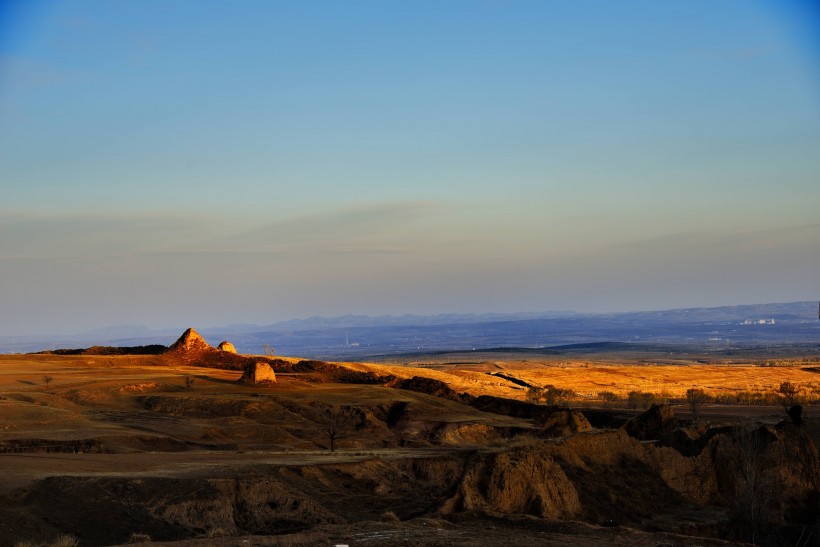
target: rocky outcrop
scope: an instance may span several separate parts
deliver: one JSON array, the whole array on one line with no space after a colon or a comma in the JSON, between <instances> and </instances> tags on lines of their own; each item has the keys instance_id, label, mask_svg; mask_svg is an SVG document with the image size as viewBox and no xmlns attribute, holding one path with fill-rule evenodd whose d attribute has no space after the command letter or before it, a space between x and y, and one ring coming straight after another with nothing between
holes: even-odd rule
<instances>
[{"instance_id":1,"label":"rocky outcrop","mask_svg":"<svg viewBox=\"0 0 820 547\"><path fill-rule=\"evenodd\" d=\"M444 515L465 511L487 511L495 513L526 514L551 520L575 519L581 514L582 508L578 492L557 461L542 451L524 447L497 454L482 454L469 464L454 496L444 502L438 511Z\"/></svg>"},{"instance_id":2,"label":"rocky outcrop","mask_svg":"<svg viewBox=\"0 0 820 547\"><path fill-rule=\"evenodd\" d=\"M542 427L542 431L546 436L553 437L559 437L573 434L592 430L592 426L582 412L569 410L555 410L546 420Z\"/></svg>"},{"instance_id":3,"label":"rocky outcrop","mask_svg":"<svg viewBox=\"0 0 820 547\"><path fill-rule=\"evenodd\" d=\"M206 545L243 545L243 536L256 535L275 536L294 531L303 531L315 525L367 522L372 525L388 508L403 520L428 511L431 503L448 495L454 488L462 466L462 460L445 456L432 459L411 459L388 461L377 459L332 465L290 465L266 467L243 466L239 477L231 477L224 471L215 475L138 477L84 476L49 477L35 482L12 497L0 496L0 546L21 544L29 538L37 538L37 544L49 544L60 532L71 531L83 545L125 545L136 530L156 541L196 540ZM325 535L309 536L307 540L296 541L300 545L334 545ZM206 531L218 531L227 538L200 539Z\"/></svg>"},{"instance_id":4,"label":"rocky outcrop","mask_svg":"<svg viewBox=\"0 0 820 547\"><path fill-rule=\"evenodd\" d=\"M227 341L222 341L217 347L218 350L227 352L235 354L237 353L237 351L235 347L231 342Z\"/></svg>"},{"instance_id":5,"label":"rocky outcrop","mask_svg":"<svg viewBox=\"0 0 820 547\"><path fill-rule=\"evenodd\" d=\"M417 392L457 402L469 404L474 399L471 395L464 393L458 393L441 380L419 376L411 377L413 378L400 380L396 379L386 385L390 387Z\"/></svg>"},{"instance_id":6,"label":"rocky outcrop","mask_svg":"<svg viewBox=\"0 0 820 547\"><path fill-rule=\"evenodd\" d=\"M275 373L269 364L264 362L256 362L250 364L246 367L240 380L242 383L254 385L261 384L271 384L276 382L276 378Z\"/></svg>"},{"instance_id":7,"label":"rocky outcrop","mask_svg":"<svg viewBox=\"0 0 820 547\"><path fill-rule=\"evenodd\" d=\"M678 425L678 421L670 405L662 404L654 404L647 410L641 414L630 420L624 425L624 429L630 436L639 440L660 440L671 436Z\"/></svg>"},{"instance_id":8,"label":"rocky outcrop","mask_svg":"<svg viewBox=\"0 0 820 547\"><path fill-rule=\"evenodd\" d=\"M476 423L455 423L443 423L436 433L439 443L446 445L460 446L475 445L485 445L490 442L502 438L499 429L486 424Z\"/></svg>"}]
</instances>

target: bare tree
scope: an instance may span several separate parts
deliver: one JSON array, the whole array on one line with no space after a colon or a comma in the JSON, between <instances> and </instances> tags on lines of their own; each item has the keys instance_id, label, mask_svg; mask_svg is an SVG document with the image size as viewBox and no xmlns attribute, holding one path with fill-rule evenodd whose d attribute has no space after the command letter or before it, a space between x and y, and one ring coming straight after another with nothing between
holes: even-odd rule
<instances>
[{"instance_id":1,"label":"bare tree","mask_svg":"<svg viewBox=\"0 0 820 547\"><path fill-rule=\"evenodd\" d=\"M787 381L781 383L777 390L781 403L786 410L801 403L800 386L791 382Z\"/></svg>"},{"instance_id":2,"label":"bare tree","mask_svg":"<svg viewBox=\"0 0 820 547\"><path fill-rule=\"evenodd\" d=\"M635 391L630 391L627 396L627 406L631 409L647 409L654 404L655 404L656 400L655 394L647 392Z\"/></svg>"},{"instance_id":3,"label":"bare tree","mask_svg":"<svg viewBox=\"0 0 820 547\"><path fill-rule=\"evenodd\" d=\"M49 375L45 375L42 379L46 386L48 388L50 384L53 380L54 379L53 377Z\"/></svg>"},{"instance_id":4,"label":"bare tree","mask_svg":"<svg viewBox=\"0 0 820 547\"><path fill-rule=\"evenodd\" d=\"M313 418L319 427L328 438L330 452L335 452L335 444L337 440L348 437L355 432L357 423L361 420L359 414L354 408L348 406L324 405L314 409Z\"/></svg>"},{"instance_id":5,"label":"bare tree","mask_svg":"<svg viewBox=\"0 0 820 547\"><path fill-rule=\"evenodd\" d=\"M735 522L745 534L751 543L756 543L758 538L765 511L772 492L772 484L764 469L767 446L765 429L746 424L737 428L732 436L733 449L730 459L733 464L737 474L735 479L732 506Z\"/></svg>"},{"instance_id":6,"label":"bare tree","mask_svg":"<svg viewBox=\"0 0 820 547\"><path fill-rule=\"evenodd\" d=\"M196 377L189 375L187 375L183 378L186 390L191 391L192 387L196 380Z\"/></svg>"},{"instance_id":7,"label":"bare tree","mask_svg":"<svg viewBox=\"0 0 820 547\"><path fill-rule=\"evenodd\" d=\"M709 394L708 396L703 389L691 388L686 391L686 399L691 411L693 422L698 422L700 411L704 404L706 404L710 399Z\"/></svg>"},{"instance_id":8,"label":"bare tree","mask_svg":"<svg viewBox=\"0 0 820 547\"><path fill-rule=\"evenodd\" d=\"M565 404L575 396L575 391L568 389L558 388L552 385L547 385L543 387L532 386L528 388L526 395L527 400L533 403L539 404L543 401L550 406Z\"/></svg>"}]
</instances>

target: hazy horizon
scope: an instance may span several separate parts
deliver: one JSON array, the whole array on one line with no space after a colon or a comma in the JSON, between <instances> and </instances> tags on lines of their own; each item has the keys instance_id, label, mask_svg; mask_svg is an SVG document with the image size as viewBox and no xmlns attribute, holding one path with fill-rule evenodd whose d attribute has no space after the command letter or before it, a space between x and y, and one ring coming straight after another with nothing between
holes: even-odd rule
<instances>
[{"instance_id":1,"label":"hazy horizon","mask_svg":"<svg viewBox=\"0 0 820 547\"><path fill-rule=\"evenodd\" d=\"M337 323L345 318L358 319L366 319L365 325L358 325L354 322L336 326L336 328L358 328L362 326L384 326L429 325L435 324L428 321L417 322L416 320L447 319L443 324L469 324L474 321L464 321L471 317L477 319L476 323L485 323L489 321L515 321L542 318L558 319L565 318L619 316L674 312L681 310L717 310L741 308L756 308L808 304L812 305L811 312L806 318L815 319L815 299L790 302L751 303L710 307L664 308L640 310L614 310L607 312L580 312L573 310L555 310L498 312L452 313L445 312L430 314L384 314L374 315L366 314L320 315L293 317L277 321L258 323L251 322L174 324L112 323L81 330L58 330L12 333L0 333L0 338L54 338L92 337L99 335L101 340L107 337L121 337L166 335L174 337L189 327L201 332L216 331L230 331L238 328L241 332L250 327L268 328L304 324L311 330L318 324L322 328L331 328L328 324ZM747 319L768 319L770 315L749 314ZM406 324L400 321L404 318L410 318Z\"/></svg>"},{"instance_id":2,"label":"hazy horizon","mask_svg":"<svg viewBox=\"0 0 820 547\"><path fill-rule=\"evenodd\" d=\"M8 2L0 10L0 335L82 332L106 326L140 324L155 328L179 325L265 324L311 316L537 312L555 310L598 313L816 300L820 286L820 9L812 2L565 3L476 1L392 3L370 2L116 2L62 0L48 3Z\"/></svg>"}]
</instances>

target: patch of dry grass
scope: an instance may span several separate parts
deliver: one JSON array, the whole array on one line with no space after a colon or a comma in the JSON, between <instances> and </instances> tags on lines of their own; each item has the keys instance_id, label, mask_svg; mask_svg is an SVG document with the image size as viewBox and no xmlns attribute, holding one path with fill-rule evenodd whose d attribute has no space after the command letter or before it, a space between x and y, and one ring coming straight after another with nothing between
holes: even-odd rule
<instances>
[{"instance_id":1,"label":"patch of dry grass","mask_svg":"<svg viewBox=\"0 0 820 547\"><path fill-rule=\"evenodd\" d=\"M75 547L80 544L78 540L75 536L68 534L63 534L54 539L53 541L44 543L37 543L29 541L15 542L14 547Z\"/></svg>"}]
</instances>

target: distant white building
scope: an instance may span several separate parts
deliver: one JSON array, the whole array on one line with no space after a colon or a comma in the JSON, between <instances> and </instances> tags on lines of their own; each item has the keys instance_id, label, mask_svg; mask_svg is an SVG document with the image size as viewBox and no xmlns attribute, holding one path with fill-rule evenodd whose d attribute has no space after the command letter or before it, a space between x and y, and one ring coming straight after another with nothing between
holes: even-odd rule
<instances>
[{"instance_id":1,"label":"distant white building","mask_svg":"<svg viewBox=\"0 0 820 547\"><path fill-rule=\"evenodd\" d=\"M772 318L773 319L761 319L755 320L749 319L745 320L740 324L745 325L775 325L776 321Z\"/></svg>"}]
</instances>

